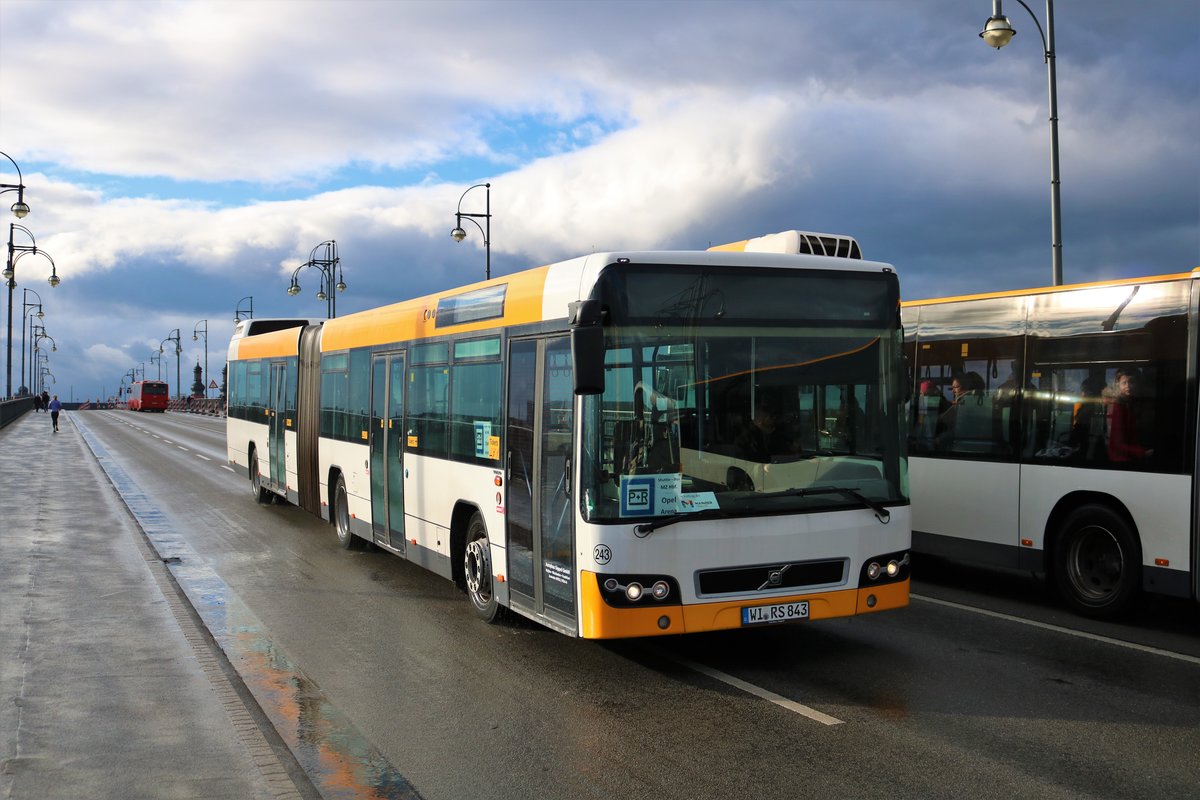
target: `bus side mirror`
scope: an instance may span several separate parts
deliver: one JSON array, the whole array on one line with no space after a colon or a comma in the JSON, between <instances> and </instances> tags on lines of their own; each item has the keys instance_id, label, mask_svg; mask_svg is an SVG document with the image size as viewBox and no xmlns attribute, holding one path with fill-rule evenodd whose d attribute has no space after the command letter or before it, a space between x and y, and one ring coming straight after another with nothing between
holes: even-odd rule
<instances>
[{"instance_id":1,"label":"bus side mirror","mask_svg":"<svg viewBox=\"0 0 1200 800\"><path fill-rule=\"evenodd\" d=\"M605 349L604 330L602 326L602 310L598 300L586 300L570 304L571 339L574 391L576 395L603 394L605 382L605 371L604 367Z\"/></svg>"}]
</instances>

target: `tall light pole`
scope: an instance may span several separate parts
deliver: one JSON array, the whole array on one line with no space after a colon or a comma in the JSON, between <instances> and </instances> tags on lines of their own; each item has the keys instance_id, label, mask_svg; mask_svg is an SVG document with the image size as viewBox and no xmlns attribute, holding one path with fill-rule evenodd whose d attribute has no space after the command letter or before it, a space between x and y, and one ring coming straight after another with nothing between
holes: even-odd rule
<instances>
[{"instance_id":1,"label":"tall light pole","mask_svg":"<svg viewBox=\"0 0 1200 800\"><path fill-rule=\"evenodd\" d=\"M153 363L157 362L158 367L157 372L157 379L161 381L162 373L161 375L163 355L158 352L153 352L150 358L152 364Z\"/></svg>"},{"instance_id":2,"label":"tall light pole","mask_svg":"<svg viewBox=\"0 0 1200 800\"><path fill-rule=\"evenodd\" d=\"M208 385L209 381L208 374L208 336L207 319L195 323L192 340L197 342L198 334L203 335L204 339L205 354L204 365L204 397L208 399Z\"/></svg>"},{"instance_id":3,"label":"tall light pole","mask_svg":"<svg viewBox=\"0 0 1200 800\"><path fill-rule=\"evenodd\" d=\"M480 231L484 238L485 254L485 280L490 280L490 221L491 217L490 210L490 183L471 185L460 197L456 212L456 226L451 232L451 237L457 242L462 242L466 237L467 233L462 227L463 218L469 219ZM461 206L462 202L467 193L474 189L481 187L485 188L485 214L461 212ZM479 225L474 218L484 218L486 228Z\"/></svg>"},{"instance_id":4,"label":"tall light pole","mask_svg":"<svg viewBox=\"0 0 1200 800\"><path fill-rule=\"evenodd\" d=\"M179 383L181 377L180 362L182 352L180 328L176 328L164 339L160 343L159 354L164 353L163 344L168 341L173 341L175 344L175 351L177 362L177 399L182 399Z\"/></svg>"},{"instance_id":5,"label":"tall light pole","mask_svg":"<svg viewBox=\"0 0 1200 800\"><path fill-rule=\"evenodd\" d=\"M1046 0L1046 27L1044 31L1036 16L1023 0L1016 0L1030 15L1038 29L1043 43L1044 59L1048 67L1051 181L1051 203L1052 279L1055 286L1063 284L1060 194L1058 120L1053 13L1053 0ZM990 46L999 49L1008 44L1016 34L1007 17L1002 14L1001 0L993 0L993 13L986 23L983 31L978 35Z\"/></svg>"},{"instance_id":6,"label":"tall light pole","mask_svg":"<svg viewBox=\"0 0 1200 800\"><path fill-rule=\"evenodd\" d=\"M343 292L347 288L343 278L335 240L328 240L317 245L310 253L310 259L296 268L292 274L287 293L293 297L301 291L297 278L299 271L305 268L316 268L322 273L322 287L316 295L317 299L327 303L327 318L332 319L336 317L336 299L334 291ZM324 258L317 257L317 252L324 247ZM335 272L338 280L335 286L334 282Z\"/></svg>"},{"instance_id":7,"label":"tall light pole","mask_svg":"<svg viewBox=\"0 0 1200 800\"><path fill-rule=\"evenodd\" d=\"M253 319L253 296L248 296L240 299L235 309L235 313L234 322L236 323L242 320L242 313L245 313L247 319ZM243 312L242 305L243 301L249 301L247 311Z\"/></svg>"},{"instance_id":8,"label":"tall light pole","mask_svg":"<svg viewBox=\"0 0 1200 800\"><path fill-rule=\"evenodd\" d=\"M54 339L46 333L44 326L35 326L35 334L33 338L33 362L34 372L41 368L40 359L43 355L40 346L40 342L44 339L50 340L52 344L52 351L57 351L56 343Z\"/></svg>"},{"instance_id":9,"label":"tall light pole","mask_svg":"<svg viewBox=\"0 0 1200 800\"><path fill-rule=\"evenodd\" d=\"M35 315L39 320L44 319L42 300L36 291L28 288L23 288L22 322L21 376L21 382L28 392L30 388L30 382L26 376L25 360L26 346L26 333L27 327L35 323L29 322L29 310L36 307L37 311ZM33 293L38 299L38 303L31 303L26 300L29 293Z\"/></svg>"},{"instance_id":10,"label":"tall light pole","mask_svg":"<svg viewBox=\"0 0 1200 800\"><path fill-rule=\"evenodd\" d=\"M51 261L52 273L48 281L53 289L60 283L53 260L44 250L39 250L32 232L23 226L15 223L10 223L10 231L7 244L7 262L3 273L8 289L7 318L6 397L12 397L12 338L13 294L16 287L15 276L16 263L23 257L30 254L39 254ZM15 231L19 229L33 241L33 245L15 245L14 240Z\"/></svg>"}]
</instances>

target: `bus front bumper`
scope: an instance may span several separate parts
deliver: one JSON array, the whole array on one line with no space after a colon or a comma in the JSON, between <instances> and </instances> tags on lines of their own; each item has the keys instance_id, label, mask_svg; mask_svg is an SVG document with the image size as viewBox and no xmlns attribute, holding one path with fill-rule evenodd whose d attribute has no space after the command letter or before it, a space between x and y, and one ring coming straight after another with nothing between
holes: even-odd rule
<instances>
[{"instance_id":1,"label":"bus front bumper","mask_svg":"<svg viewBox=\"0 0 1200 800\"><path fill-rule=\"evenodd\" d=\"M688 605L650 605L640 608L618 608L608 605L601 596L597 573L582 571L581 635L584 639L624 638L669 635L763 626L759 625L744 626L742 609L749 606L784 604L803 601L808 603L808 620L844 617L905 607L909 604L909 579L862 588L775 597L767 599L699 603Z\"/></svg>"}]
</instances>

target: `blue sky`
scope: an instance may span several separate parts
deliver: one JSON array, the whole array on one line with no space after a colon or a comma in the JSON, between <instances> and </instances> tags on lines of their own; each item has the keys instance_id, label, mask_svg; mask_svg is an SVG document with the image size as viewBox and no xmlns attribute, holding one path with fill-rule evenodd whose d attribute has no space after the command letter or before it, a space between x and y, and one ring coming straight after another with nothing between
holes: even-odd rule
<instances>
[{"instance_id":1,"label":"blue sky","mask_svg":"<svg viewBox=\"0 0 1200 800\"><path fill-rule=\"evenodd\" d=\"M348 290L337 298L341 314L481 279L484 257L476 229L459 245L448 237L458 197L473 183L491 181L493 275L605 249L692 249L790 228L854 234L868 257L896 264L906 298L1040 286L1050 280L1050 220L1046 66L1034 21L1015 0L1003 4L1019 35L1002 51L991 50L976 36L992 9L989 0L795 0L791 2L425 2L367 1L118 2L6 0L0 4L0 149L20 163L32 212L21 222L56 263L61 286L48 287L49 262L33 255L19 260L14 298L13 387L19 386L22 302L28 288L42 297L45 329L58 345L49 362L59 395L83 399L112 393L125 372L144 363L149 377L158 376L150 357L173 329L182 330L184 373L205 355L191 331L207 319L209 369L217 379L239 299L253 295L255 316L323 316L314 269L300 272L301 295L287 296L290 274L322 240L337 239ZM1060 0L1055 9L1061 151L1064 274L1068 283L1188 270L1200 265L1200 4L1164 0ZM482 211L483 192L474 190L463 210ZM15 183L12 166L0 158L0 183ZM1045 4L1028 3L1044 25Z\"/></svg>"}]
</instances>

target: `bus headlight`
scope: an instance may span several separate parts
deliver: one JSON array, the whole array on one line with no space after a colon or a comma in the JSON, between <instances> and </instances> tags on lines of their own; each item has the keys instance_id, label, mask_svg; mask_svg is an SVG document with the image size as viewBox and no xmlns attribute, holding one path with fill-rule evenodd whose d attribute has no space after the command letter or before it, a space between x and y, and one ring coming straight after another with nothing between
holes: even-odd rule
<instances>
[{"instance_id":1,"label":"bus headlight","mask_svg":"<svg viewBox=\"0 0 1200 800\"><path fill-rule=\"evenodd\" d=\"M869 559L862 566L859 583L860 587L872 583L883 583L908 579L910 570L910 556L906 551L896 553L882 554Z\"/></svg>"},{"instance_id":2,"label":"bus headlight","mask_svg":"<svg viewBox=\"0 0 1200 800\"><path fill-rule=\"evenodd\" d=\"M664 575L599 575L601 595L606 603L611 606L626 608L660 604L667 605L678 605L680 594L678 585L674 578Z\"/></svg>"}]
</instances>

